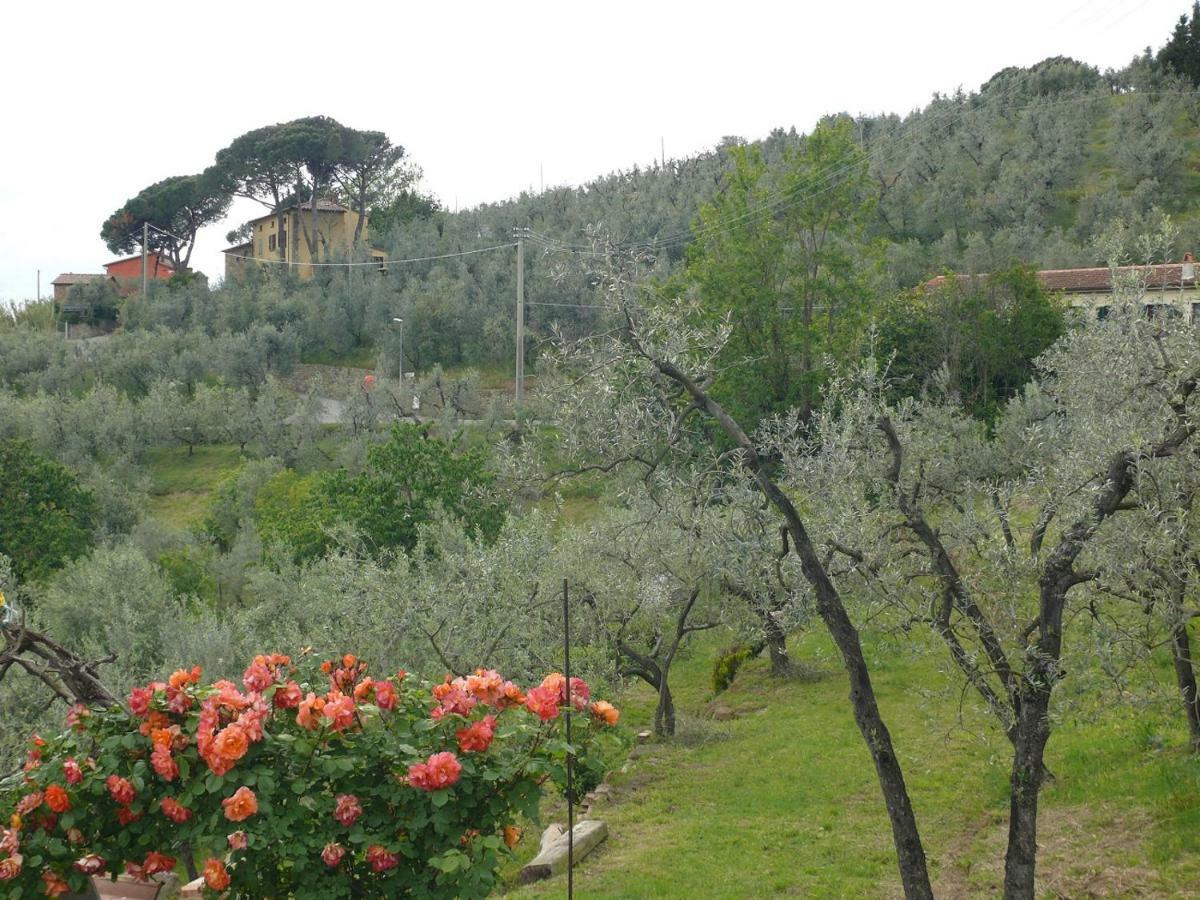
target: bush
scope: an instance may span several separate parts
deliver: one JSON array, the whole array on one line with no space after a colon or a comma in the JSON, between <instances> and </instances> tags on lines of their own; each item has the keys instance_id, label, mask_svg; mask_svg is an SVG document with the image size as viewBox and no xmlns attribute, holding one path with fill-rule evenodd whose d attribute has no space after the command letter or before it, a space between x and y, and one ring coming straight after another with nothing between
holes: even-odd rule
<instances>
[{"instance_id":1,"label":"bush","mask_svg":"<svg viewBox=\"0 0 1200 900\"><path fill-rule=\"evenodd\" d=\"M242 678L245 693L228 680L202 687L198 668L132 690L126 707L97 711L73 708L67 732L48 741L35 737L23 779L0 790L0 847L0 877L6 898L31 898L85 887L86 876L129 872L140 878L177 867L177 854L196 853L210 895L227 891L230 897L479 897L492 890L502 859L520 835L515 822L536 817L543 781L563 782L566 747L558 728L567 699L563 676L552 674L526 694L491 670L429 687L402 672L376 681L353 656L297 669L286 656L257 656ZM574 745L585 767L618 715L609 703L589 700L586 684L572 678L571 700L578 711Z\"/></svg>"},{"instance_id":2,"label":"bush","mask_svg":"<svg viewBox=\"0 0 1200 900\"><path fill-rule=\"evenodd\" d=\"M753 655L751 649L745 645L739 644L720 651L714 661L712 676L712 686L714 693L721 693L731 686L741 665Z\"/></svg>"},{"instance_id":3,"label":"bush","mask_svg":"<svg viewBox=\"0 0 1200 900\"><path fill-rule=\"evenodd\" d=\"M94 542L93 525L97 507L92 494L81 487L75 475L63 466L34 452L26 443L18 441L0 441L0 552L9 557L16 575L23 580L40 578L69 560L87 552Z\"/></svg>"}]
</instances>

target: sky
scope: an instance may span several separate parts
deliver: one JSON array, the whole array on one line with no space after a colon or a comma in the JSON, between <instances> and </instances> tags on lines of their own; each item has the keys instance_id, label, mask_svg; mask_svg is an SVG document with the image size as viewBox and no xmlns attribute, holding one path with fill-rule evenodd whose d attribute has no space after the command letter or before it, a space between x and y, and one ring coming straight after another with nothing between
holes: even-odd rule
<instances>
[{"instance_id":1,"label":"sky","mask_svg":"<svg viewBox=\"0 0 1200 900\"><path fill-rule=\"evenodd\" d=\"M712 147L726 136L760 138L776 127L808 130L825 113L911 112L937 92L975 89L1000 69L1063 54L1103 68L1120 68L1147 46L1163 44L1191 0L1010 0L1005 5L970 0L826 3L746 0L730 3L607 0L603 3L527 0L519 4L426 2L149 3L43 2L8 5L0 41L0 73L7 125L0 137L0 302L29 300L61 272L97 272L113 258L98 236L102 221L142 188L165 177L202 171L222 147L251 128L308 115L328 115L351 127L385 131L425 173L422 185L451 209L503 200L527 189L585 182L599 175L666 157L685 157ZM262 210L250 201L238 201L226 221L201 231L192 266L219 279L226 232Z\"/></svg>"}]
</instances>

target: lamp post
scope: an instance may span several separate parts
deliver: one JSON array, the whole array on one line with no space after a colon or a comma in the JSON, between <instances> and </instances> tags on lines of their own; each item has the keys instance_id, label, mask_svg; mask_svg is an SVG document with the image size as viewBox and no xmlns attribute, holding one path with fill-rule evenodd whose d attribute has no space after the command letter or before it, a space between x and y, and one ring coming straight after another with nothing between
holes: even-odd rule
<instances>
[{"instance_id":1,"label":"lamp post","mask_svg":"<svg viewBox=\"0 0 1200 900\"><path fill-rule=\"evenodd\" d=\"M399 325L399 375L401 388L403 388L404 369L403 358L403 318L397 317L393 317L393 322Z\"/></svg>"}]
</instances>

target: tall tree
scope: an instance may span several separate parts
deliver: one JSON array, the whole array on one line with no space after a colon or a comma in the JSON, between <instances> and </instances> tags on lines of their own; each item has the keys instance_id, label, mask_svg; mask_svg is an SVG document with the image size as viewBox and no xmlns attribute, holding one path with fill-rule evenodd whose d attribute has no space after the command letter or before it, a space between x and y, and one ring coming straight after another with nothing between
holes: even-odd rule
<instances>
[{"instance_id":1,"label":"tall tree","mask_svg":"<svg viewBox=\"0 0 1200 900\"><path fill-rule=\"evenodd\" d=\"M387 135L378 131L363 131L347 128L343 130L342 155L334 171L334 176L343 194L358 215L352 243L357 247L360 241L368 209L374 206L388 204L411 187L416 177L416 171L405 165L405 149L399 145L393 145Z\"/></svg>"},{"instance_id":2,"label":"tall tree","mask_svg":"<svg viewBox=\"0 0 1200 900\"><path fill-rule=\"evenodd\" d=\"M1160 50L1157 56L1157 61L1194 84L1200 84L1200 0L1193 3L1190 20L1187 15L1181 15L1169 40Z\"/></svg>"},{"instance_id":3,"label":"tall tree","mask_svg":"<svg viewBox=\"0 0 1200 900\"><path fill-rule=\"evenodd\" d=\"M868 292L864 230L873 214L875 201L866 189L867 162L848 121L826 122L793 146L785 146L778 164L769 165L758 147L732 146L732 166L720 195L701 207L695 228L696 240L689 257L686 276L697 286L703 306L717 319L728 316L734 329L720 361L727 364L714 389L714 395L751 427L764 415L797 405L808 415L818 402L823 374L822 355L845 349L861 323Z\"/></svg>"},{"instance_id":4,"label":"tall tree","mask_svg":"<svg viewBox=\"0 0 1200 900\"><path fill-rule=\"evenodd\" d=\"M295 200L300 173L295 161L285 156L275 139L279 124L255 129L240 136L216 154L216 165L209 171L226 182L231 193L260 203L276 215L277 233L282 235L284 227L284 211ZM281 240L278 247L279 260L286 259L286 244Z\"/></svg>"},{"instance_id":5,"label":"tall tree","mask_svg":"<svg viewBox=\"0 0 1200 900\"><path fill-rule=\"evenodd\" d=\"M199 228L224 218L233 198L226 182L210 169L201 174L170 177L151 185L129 200L106 220L101 229L101 238L112 253L129 253L141 245L144 224L149 224L146 250L168 256L176 272L187 270Z\"/></svg>"}]
</instances>

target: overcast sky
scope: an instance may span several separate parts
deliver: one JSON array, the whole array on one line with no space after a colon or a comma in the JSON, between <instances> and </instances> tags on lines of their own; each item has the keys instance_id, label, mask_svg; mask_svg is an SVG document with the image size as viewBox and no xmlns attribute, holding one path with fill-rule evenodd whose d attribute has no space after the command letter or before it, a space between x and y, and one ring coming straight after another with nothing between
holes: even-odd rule
<instances>
[{"instance_id":1,"label":"overcast sky","mask_svg":"<svg viewBox=\"0 0 1200 900\"><path fill-rule=\"evenodd\" d=\"M451 208L499 200L544 184L580 184L597 175L655 159L663 140L668 158L711 148L726 134L756 139L778 126L807 130L826 112L905 112L925 104L933 93L975 88L1001 68L1065 54L1103 68L1123 66L1147 45L1161 46L1190 0L1010 0L1005 4L944 0L839 3L761 2L675 2L369 3L352 2L65 3L45 0L6 5L0 51L6 122L0 152L0 300L31 298L41 269L43 296L58 272L96 272L112 257L97 236L104 218L143 187L167 176L199 172L232 139L256 126L322 113L353 127L383 130L425 170L424 186ZM192 266L219 278L225 232L261 209L244 201L235 205L228 221L202 232Z\"/></svg>"}]
</instances>

